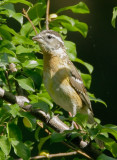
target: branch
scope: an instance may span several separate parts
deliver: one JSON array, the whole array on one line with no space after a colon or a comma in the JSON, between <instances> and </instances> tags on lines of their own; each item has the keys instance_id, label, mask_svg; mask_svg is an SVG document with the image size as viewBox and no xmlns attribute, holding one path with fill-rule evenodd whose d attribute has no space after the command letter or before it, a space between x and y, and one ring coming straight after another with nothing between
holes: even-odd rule
<instances>
[{"instance_id":1,"label":"branch","mask_svg":"<svg viewBox=\"0 0 117 160\"><path fill-rule=\"evenodd\" d=\"M43 111L39 109L33 109L33 108L30 104L26 106L24 106L25 101L26 102L28 103L30 102L26 97L22 96L15 96L11 93L7 92L3 89L0 86L0 98L1 98L6 101L12 103L10 104L14 104L17 103L20 107L26 111L30 112L33 115L38 119L42 121L52 128L57 132L60 133L66 130L69 130L69 127L61 121L58 117L59 116L53 116L51 119L51 116L47 113L46 113ZM91 144L86 144L86 142L82 141L83 140L79 137L77 137L77 140L75 142L77 141L77 146L76 145L76 143L72 142L71 145L70 145L65 142L63 142L66 146L74 150L78 153L88 158L89 159L93 160L97 158L100 154L100 151L95 149L96 148L93 148ZM83 149L81 150L82 149L77 149L77 147L79 147ZM72 147L72 143L75 146L75 147ZM85 146L84 144L85 142ZM94 158L91 158L92 157Z\"/></svg>"},{"instance_id":2,"label":"branch","mask_svg":"<svg viewBox=\"0 0 117 160\"><path fill-rule=\"evenodd\" d=\"M47 4L46 15L46 29L49 30L49 14L50 4L50 0L47 0Z\"/></svg>"},{"instance_id":3,"label":"branch","mask_svg":"<svg viewBox=\"0 0 117 160\"><path fill-rule=\"evenodd\" d=\"M34 32L35 30L36 36L38 34L34 25L28 15L27 11L23 8L23 13L24 17L26 17L31 24L33 28Z\"/></svg>"}]
</instances>

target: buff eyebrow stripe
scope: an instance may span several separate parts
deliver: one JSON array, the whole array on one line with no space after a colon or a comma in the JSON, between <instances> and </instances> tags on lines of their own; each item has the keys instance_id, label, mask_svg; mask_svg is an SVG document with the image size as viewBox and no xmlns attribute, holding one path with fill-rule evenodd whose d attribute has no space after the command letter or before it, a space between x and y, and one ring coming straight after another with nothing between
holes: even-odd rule
<instances>
[{"instance_id":1,"label":"buff eyebrow stripe","mask_svg":"<svg viewBox=\"0 0 117 160\"><path fill-rule=\"evenodd\" d=\"M59 37L53 34L47 34L48 36L52 36L58 40L64 45L64 44L63 40Z\"/></svg>"}]
</instances>

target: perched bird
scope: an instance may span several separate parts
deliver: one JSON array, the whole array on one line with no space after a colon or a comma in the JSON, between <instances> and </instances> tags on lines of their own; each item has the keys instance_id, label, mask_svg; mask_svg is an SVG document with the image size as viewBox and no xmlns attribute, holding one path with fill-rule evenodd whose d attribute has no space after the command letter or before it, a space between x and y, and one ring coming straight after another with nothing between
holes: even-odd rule
<instances>
[{"instance_id":1,"label":"perched bird","mask_svg":"<svg viewBox=\"0 0 117 160\"><path fill-rule=\"evenodd\" d=\"M64 42L61 37L57 32L50 30L44 30L34 37L33 36L33 40L37 41L43 53L44 63L44 69L43 73L44 79L44 84L47 91L55 103L61 107L65 110L69 112L71 112L72 116L75 116L77 112L81 113L89 115L88 116L88 123L92 123L94 122L93 113L89 97L85 88L81 77L78 71L74 65L70 60L66 52L65 45L64 47Z\"/></svg>"}]
</instances>

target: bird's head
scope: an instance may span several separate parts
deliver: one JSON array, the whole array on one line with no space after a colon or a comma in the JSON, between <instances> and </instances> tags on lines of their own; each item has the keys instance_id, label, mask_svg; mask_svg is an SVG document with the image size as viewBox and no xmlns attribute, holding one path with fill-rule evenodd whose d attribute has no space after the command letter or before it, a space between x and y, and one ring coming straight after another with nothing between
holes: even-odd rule
<instances>
[{"instance_id":1,"label":"bird's head","mask_svg":"<svg viewBox=\"0 0 117 160\"><path fill-rule=\"evenodd\" d=\"M60 34L52 30L43 30L43 31L39 33L39 34L32 38L34 40L38 42L41 49L44 54L51 54L55 55L53 54L58 54L58 55L63 53L65 49L63 40L62 39L60 35L58 35Z\"/></svg>"}]
</instances>

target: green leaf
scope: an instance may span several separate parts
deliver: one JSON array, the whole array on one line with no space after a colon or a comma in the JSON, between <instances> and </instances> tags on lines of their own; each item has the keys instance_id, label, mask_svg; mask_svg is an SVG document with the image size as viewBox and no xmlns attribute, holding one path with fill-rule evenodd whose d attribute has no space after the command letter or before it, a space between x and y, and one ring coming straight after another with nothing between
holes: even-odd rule
<instances>
[{"instance_id":1,"label":"green leaf","mask_svg":"<svg viewBox=\"0 0 117 160\"><path fill-rule=\"evenodd\" d=\"M66 49L68 55L71 60L75 60L76 56L77 56L76 47L75 43L74 43L70 41L64 41L64 42Z\"/></svg>"},{"instance_id":2,"label":"green leaf","mask_svg":"<svg viewBox=\"0 0 117 160\"><path fill-rule=\"evenodd\" d=\"M46 4L45 0L39 0L38 4L37 2L33 7L32 6L28 13L29 17L32 19L36 19L38 16L38 18L42 18L45 14L46 10Z\"/></svg>"},{"instance_id":3,"label":"green leaf","mask_svg":"<svg viewBox=\"0 0 117 160\"><path fill-rule=\"evenodd\" d=\"M88 93L89 96L91 101L94 101L96 104L98 102L104 104L106 108L107 106L107 105L104 101L99 98L96 98L94 94Z\"/></svg>"},{"instance_id":4,"label":"green leaf","mask_svg":"<svg viewBox=\"0 0 117 160\"><path fill-rule=\"evenodd\" d=\"M32 5L33 4L25 0L4 0L4 1L0 3L0 6L3 5L10 3L22 3L31 7Z\"/></svg>"},{"instance_id":5,"label":"green leaf","mask_svg":"<svg viewBox=\"0 0 117 160\"><path fill-rule=\"evenodd\" d=\"M32 53L34 50L34 48L30 48L32 47L28 48L21 46L23 45L18 45L16 48L16 54L27 53ZM38 51L39 51L39 50L38 49Z\"/></svg>"},{"instance_id":6,"label":"green leaf","mask_svg":"<svg viewBox=\"0 0 117 160\"><path fill-rule=\"evenodd\" d=\"M20 141L21 139L22 141L22 134L21 130L18 126L18 125L11 123L9 123L7 129L8 134L9 138L15 138L15 139Z\"/></svg>"},{"instance_id":7,"label":"green leaf","mask_svg":"<svg viewBox=\"0 0 117 160\"><path fill-rule=\"evenodd\" d=\"M75 117L72 119L80 125L84 127L86 127L88 119L88 115L83 114L79 113L77 113Z\"/></svg>"},{"instance_id":8,"label":"green leaf","mask_svg":"<svg viewBox=\"0 0 117 160\"><path fill-rule=\"evenodd\" d=\"M19 114L20 108L18 104L16 104L8 106L10 107L9 113L11 113L11 114L14 118Z\"/></svg>"},{"instance_id":9,"label":"green leaf","mask_svg":"<svg viewBox=\"0 0 117 160\"><path fill-rule=\"evenodd\" d=\"M103 132L107 133L105 132L112 134L116 139L117 141L117 126L116 125L106 124L108 125L104 125L101 130L102 134Z\"/></svg>"},{"instance_id":10,"label":"green leaf","mask_svg":"<svg viewBox=\"0 0 117 160\"><path fill-rule=\"evenodd\" d=\"M30 22L28 22L24 24L21 29L20 32L22 36L28 36L29 34L29 32L30 34L32 30L33 32L33 30L32 26ZM32 22L34 26L38 24L39 22L39 18L36 18L36 19L32 21Z\"/></svg>"},{"instance_id":11,"label":"green leaf","mask_svg":"<svg viewBox=\"0 0 117 160\"><path fill-rule=\"evenodd\" d=\"M4 25L4 24L0 26L0 28L5 30L14 35L18 35L15 31L15 30L11 28L6 25Z\"/></svg>"},{"instance_id":12,"label":"green leaf","mask_svg":"<svg viewBox=\"0 0 117 160\"><path fill-rule=\"evenodd\" d=\"M5 156L4 152L0 149L0 156L1 160L5 160Z\"/></svg>"},{"instance_id":13,"label":"green leaf","mask_svg":"<svg viewBox=\"0 0 117 160\"><path fill-rule=\"evenodd\" d=\"M39 97L39 99L46 103L52 108L53 106L53 104L48 98L44 97Z\"/></svg>"},{"instance_id":14,"label":"green leaf","mask_svg":"<svg viewBox=\"0 0 117 160\"><path fill-rule=\"evenodd\" d=\"M46 113L49 113L50 112L50 108L49 108L48 104L41 100L39 100L38 103L32 103L33 109L40 109Z\"/></svg>"},{"instance_id":15,"label":"green leaf","mask_svg":"<svg viewBox=\"0 0 117 160\"><path fill-rule=\"evenodd\" d=\"M62 8L57 11L57 13L59 13L66 10L70 10L74 13L82 13L80 14L90 13L90 12L86 4L82 2L78 3L77 5L65 7L66 8Z\"/></svg>"},{"instance_id":16,"label":"green leaf","mask_svg":"<svg viewBox=\"0 0 117 160\"><path fill-rule=\"evenodd\" d=\"M52 136L50 135L47 136L43 138L40 138L38 148L38 149L40 153L42 147L47 140Z\"/></svg>"},{"instance_id":17,"label":"green leaf","mask_svg":"<svg viewBox=\"0 0 117 160\"><path fill-rule=\"evenodd\" d=\"M15 57L16 56L15 53L11 50L8 49L4 47L0 49L1 54L2 53L6 53L10 54Z\"/></svg>"},{"instance_id":18,"label":"green leaf","mask_svg":"<svg viewBox=\"0 0 117 160\"><path fill-rule=\"evenodd\" d=\"M23 64L22 62L23 67L31 69L36 68L38 65L39 67L39 65L38 61L34 60L29 60L25 61Z\"/></svg>"},{"instance_id":19,"label":"green leaf","mask_svg":"<svg viewBox=\"0 0 117 160\"><path fill-rule=\"evenodd\" d=\"M16 45L21 44L19 45L24 44L22 45L26 44L34 46L34 42L30 39L24 36L20 35L16 34L18 35L16 35L13 37L12 38L13 45L14 44Z\"/></svg>"},{"instance_id":20,"label":"green leaf","mask_svg":"<svg viewBox=\"0 0 117 160\"><path fill-rule=\"evenodd\" d=\"M20 112L19 115L20 117L24 117L28 119L29 122L32 129L35 129L36 127L36 118L34 116L27 112Z\"/></svg>"},{"instance_id":21,"label":"green leaf","mask_svg":"<svg viewBox=\"0 0 117 160\"><path fill-rule=\"evenodd\" d=\"M93 66L89 64L86 62L85 62L82 60L78 58L77 57L74 61L79 63L85 66L88 70L90 74L93 72Z\"/></svg>"},{"instance_id":22,"label":"green leaf","mask_svg":"<svg viewBox=\"0 0 117 160\"><path fill-rule=\"evenodd\" d=\"M11 34L7 31L1 26L0 27L0 34L3 39L10 40L12 39Z\"/></svg>"},{"instance_id":23,"label":"green leaf","mask_svg":"<svg viewBox=\"0 0 117 160\"><path fill-rule=\"evenodd\" d=\"M81 73L81 76L83 80L84 86L89 89L91 84L91 75L87 74L85 74Z\"/></svg>"},{"instance_id":24,"label":"green leaf","mask_svg":"<svg viewBox=\"0 0 117 160\"><path fill-rule=\"evenodd\" d=\"M22 76L18 77L16 79L20 86L24 89L28 91L30 91L34 92L35 91L33 82L31 78L26 78Z\"/></svg>"},{"instance_id":25,"label":"green leaf","mask_svg":"<svg viewBox=\"0 0 117 160\"><path fill-rule=\"evenodd\" d=\"M22 26L23 22L23 15L21 13L17 13L9 9L8 9L4 11L1 11L0 13L5 15L9 17L10 19L11 17L18 21Z\"/></svg>"},{"instance_id":26,"label":"green leaf","mask_svg":"<svg viewBox=\"0 0 117 160\"><path fill-rule=\"evenodd\" d=\"M28 160L30 157L30 151L28 147L23 143L14 139L11 139L11 143L14 149L15 154L21 158L23 158L23 160Z\"/></svg>"},{"instance_id":27,"label":"green leaf","mask_svg":"<svg viewBox=\"0 0 117 160\"><path fill-rule=\"evenodd\" d=\"M65 139L66 135L65 133L59 133L53 132L51 136L51 140L52 144L54 142L61 142Z\"/></svg>"},{"instance_id":28,"label":"green leaf","mask_svg":"<svg viewBox=\"0 0 117 160\"><path fill-rule=\"evenodd\" d=\"M102 154L96 159L99 160L117 160L117 159L111 157L104 154Z\"/></svg>"},{"instance_id":29,"label":"green leaf","mask_svg":"<svg viewBox=\"0 0 117 160\"><path fill-rule=\"evenodd\" d=\"M10 153L11 147L9 140L6 136L0 136L0 147L2 151L3 151L6 156Z\"/></svg>"},{"instance_id":30,"label":"green leaf","mask_svg":"<svg viewBox=\"0 0 117 160\"><path fill-rule=\"evenodd\" d=\"M87 24L82 22L80 22L77 20L72 18L65 15L60 15L62 16L58 16L55 21L57 21L63 25L64 27L70 31L75 31L73 32L77 31L80 32L85 38L87 36L88 28Z\"/></svg>"},{"instance_id":31,"label":"green leaf","mask_svg":"<svg viewBox=\"0 0 117 160\"><path fill-rule=\"evenodd\" d=\"M117 7L114 7L113 10L113 14L111 22L112 26L115 28L116 21L117 15Z\"/></svg>"}]
</instances>

